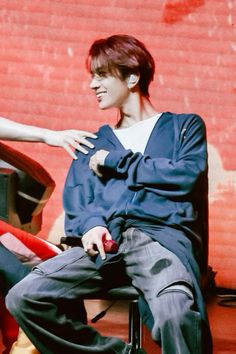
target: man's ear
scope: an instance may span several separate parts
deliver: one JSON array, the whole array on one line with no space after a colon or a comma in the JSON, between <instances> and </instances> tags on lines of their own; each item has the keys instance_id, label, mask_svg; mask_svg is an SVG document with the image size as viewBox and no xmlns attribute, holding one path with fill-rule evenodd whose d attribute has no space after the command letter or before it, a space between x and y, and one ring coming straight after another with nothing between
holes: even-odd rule
<instances>
[{"instance_id":1,"label":"man's ear","mask_svg":"<svg viewBox=\"0 0 236 354\"><path fill-rule=\"evenodd\" d=\"M137 85L139 81L140 76L137 74L130 74L127 81L128 88L131 89Z\"/></svg>"}]
</instances>

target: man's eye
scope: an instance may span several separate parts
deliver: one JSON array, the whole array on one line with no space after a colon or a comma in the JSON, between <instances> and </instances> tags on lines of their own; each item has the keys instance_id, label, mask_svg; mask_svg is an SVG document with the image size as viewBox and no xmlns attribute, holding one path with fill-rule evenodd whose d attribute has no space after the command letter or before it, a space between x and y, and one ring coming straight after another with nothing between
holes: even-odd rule
<instances>
[{"instance_id":1,"label":"man's eye","mask_svg":"<svg viewBox=\"0 0 236 354\"><path fill-rule=\"evenodd\" d=\"M107 72L102 70L100 70L95 74L97 75L101 78L103 78L107 76Z\"/></svg>"},{"instance_id":2,"label":"man's eye","mask_svg":"<svg viewBox=\"0 0 236 354\"><path fill-rule=\"evenodd\" d=\"M98 81L99 81L103 78L100 74L96 74L91 77L95 79Z\"/></svg>"}]
</instances>

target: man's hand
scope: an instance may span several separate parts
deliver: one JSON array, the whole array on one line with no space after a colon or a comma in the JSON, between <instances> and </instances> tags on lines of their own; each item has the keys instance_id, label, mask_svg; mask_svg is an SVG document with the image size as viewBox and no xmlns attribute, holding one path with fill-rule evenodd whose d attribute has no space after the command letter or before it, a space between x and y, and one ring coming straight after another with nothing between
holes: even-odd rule
<instances>
[{"instance_id":1,"label":"man's hand","mask_svg":"<svg viewBox=\"0 0 236 354\"><path fill-rule=\"evenodd\" d=\"M81 145L83 145L91 149L95 146L85 138L89 137L94 139L98 137L97 136L90 132L81 130L68 130L56 131L47 129L45 132L44 137L44 142L49 145L54 146L63 147L73 159L77 159L77 158L73 150L73 148L79 151L84 154L86 154L89 152Z\"/></svg>"},{"instance_id":2,"label":"man's hand","mask_svg":"<svg viewBox=\"0 0 236 354\"><path fill-rule=\"evenodd\" d=\"M99 252L101 257L103 260L107 257L106 256L103 244L103 239L110 240L112 239L112 237L108 230L105 227L101 226L97 226L91 229L83 235L82 240L83 247L86 253L90 255L91 256L96 256Z\"/></svg>"},{"instance_id":3,"label":"man's hand","mask_svg":"<svg viewBox=\"0 0 236 354\"><path fill-rule=\"evenodd\" d=\"M95 154L91 156L89 163L89 167L98 177L102 177L102 175L99 169L99 166L104 166L105 159L109 153L109 151L103 150L98 150Z\"/></svg>"}]
</instances>

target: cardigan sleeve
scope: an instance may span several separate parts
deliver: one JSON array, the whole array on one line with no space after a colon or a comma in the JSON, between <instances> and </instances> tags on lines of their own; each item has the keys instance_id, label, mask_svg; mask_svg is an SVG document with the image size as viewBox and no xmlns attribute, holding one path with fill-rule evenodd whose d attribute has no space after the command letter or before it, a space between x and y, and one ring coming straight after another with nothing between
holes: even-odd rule
<instances>
[{"instance_id":1,"label":"cardigan sleeve","mask_svg":"<svg viewBox=\"0 0 236 354\"><path fill-rule=\"evenodd\" d=\"M81 236L90 229L96 226L102 226L106 227L106 224L103 209L97 206L94 202L94 177L88 167L88 161L84 158L73 161L68 173L63 192L63 204L65 211L65 231L67 236Z\"/></svg>"},{"instance_id":2,"label":"cardigan sleeve","mask_svg":"<svg viewBox=\"0 0 236 354\"><path fill-rule=\"evenodd\" d=\"M105 160L105 166L114 170L118 173L127 176L127 183L130 189L139 189L143 188L166 197L172 197L185 195L191 193L197 181L201 174L206 172L207 168L207 157L206 134L205 125L202 119L196 115L192 115L191 119L187 119L184 124L179 128L179 134L176 138L176 152L175 157L171 159L159 157L153 158L147 155L139 153L133 153L130 150L112 151L108 154Z\"/></svg>"}]
</instances>

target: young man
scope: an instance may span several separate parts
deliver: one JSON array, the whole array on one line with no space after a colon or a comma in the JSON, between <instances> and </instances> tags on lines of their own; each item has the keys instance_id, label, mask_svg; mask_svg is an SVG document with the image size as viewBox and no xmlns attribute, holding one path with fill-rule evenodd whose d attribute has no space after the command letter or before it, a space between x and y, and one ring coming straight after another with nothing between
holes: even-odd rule
<instances>
[{"instance_id":1,"label":"young man","mask_svg":"<svg viewBox=\"0 0 236 354\"><path fill-rule=\"evenodd\" d=\"M92 76L90 87L95 93L100 109L118 108L120 118L115 129L107 125L100 128L95 145L95 153L90 151L87 157L78 153L78 159L72 163L64 188L65 225L67 235L81 237L83 248L73 248L40 265L8 294L7 304L10 310L39 351L43 354L65 353L136 353L130 345L114 337L103 337L87 324L82 299L85 294L99 292L102 288L116 285L128 280L140 291L141 310L144 320L151 331L153 340L161 345L163 354L211 354L211 340L203 301L200 288L200 272L205 266L204 238L202 213L206 206L207 184L207 153L205 127L201 118L194 114L159 113L150 101L148 88L154 74L154 60L143 44L132 36L115 35L94 42L90 49L87 64ZM106 254L102 242L114 239L120 245L117 254Z\"/></svg>"}]
</instances>

